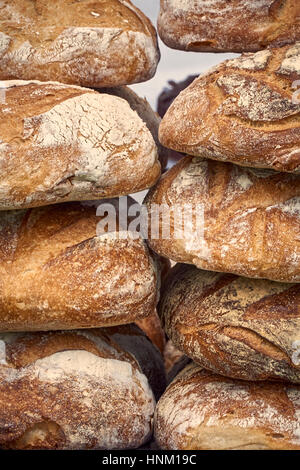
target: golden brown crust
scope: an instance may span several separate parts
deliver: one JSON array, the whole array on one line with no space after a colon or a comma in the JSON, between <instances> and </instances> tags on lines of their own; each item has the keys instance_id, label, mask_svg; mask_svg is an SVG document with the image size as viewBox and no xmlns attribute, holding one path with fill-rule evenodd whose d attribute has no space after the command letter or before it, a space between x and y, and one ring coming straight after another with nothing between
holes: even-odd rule
<instances>
[{"instance_id":1,"label":"golden brown crust","mask_svg":"<svg viewBox=\"0 0 300 470\"><path fill-rule=\"evenodd\" d=\"M300 425L299 414L300 392L299 386L262 382L258 383L233 380L218 376L195 365L191 364L184 369L169 386L157 405L155 415L155 435L157 443L162 449L171 450L177 449L182 450L300 450Z\"/></svg>"},{"instance_id":2,"label":"golden brown crust","mask_svg":"<svg viewBox=\"0 0 300 470\"><path fill-rule=\"evenodd\" d=\"M147 126L126 101L118 97L98 93L88 89L51 82L44 83L38 82L8 81L3 84L4 99L0 104L0 154L1 164L0 193L0 210L33 207L62 202L77 200L100 199L104 197L113 197L137 192L154 184L160 174L160 169L155 142Z\"/></svg>"},{"instance_id":3,"label":"golden brown crust","mask_svg":"<svg viewBox=\"0 0 300 470\"><path fill-rule=\"evenodd\" d=\"M96 214L97 202L95 206L85 203L69 203L22 211L0 212L0 312L0 330L5 331L18 331L87 328L134 322L151 314L155 308L157 299L158 275L156 262L152 258L144 241L130 236L118 239L118 231L107 234L99 232L96 237L97 224L102 220ZM117 200L109 200L116 208L118 214Z\"/></svg>"},{"instance_id":4,"label":"golden brown crust","mask_svg":"<svg viewBox=\"0 0 300 470\"><path fill-rule=\"evenodd\" d=\"M198 157L185 157L162 177L155 187L150 190L145 201L150 215L151 231L149 235L149 244L154 251L175 261L194 264L199 268L215 271L228 272L248 277L268 279L285 282L300 282L300 181L297 175L245 168L230 164L208 160ZM177 212L184 214L186 204L198 216L199 228L194 222L192 227L184 226L175 216ZM155 205L161 205L162 214L171 214L171 226L170 235L162 229L168 226L167 216L157 218ZM185 228L183 236L178 230Z\"/></svg>"},{"instance_id":5,"label":"golden brown crust","mask_svg":"<svg viewBox=\"0 0 300 470\"><path fill-rule=\"evenodd\" d=\"M244 54L238 58L225 61L197 79L177 97L167 112L160 125L159 136L162 144L174 150L217 160L229 161L245 166L273 169L286 172L299 172L300 164L300 150L299 146L300 128L300 104L296 81L300 79L300 42L293 45L275 49L269 49L253 54Z\"/></svg>"},{"instance_id":6,"label":"golden brown crust","mask_svg":"<svg viewBox=\"0 0 300 470\"><path fill-rule=\"evenodd\" d=\"M180 264L173 268L166 283L159 306L159 313L167 334L177 348L205 368L225 376L247 380L284 380L300 384L300 286L262 280L254 280L232 275L203 271L192 266Z\"/></svg>"},{"instance_id":7,"label":"golden brown crust","mask_svg":"<svg viewBox=\"0 0 300 470\"><path fill-rule=\"evenodd\" d=\"M187 0L161 0L161 5L158 26L160 36L167 45L172 48L190 51L211 52L242 52L257 51L263 49L269 45L278 46L292 43L300 39L300 8L297 0L233 0L229 2L225 0L216 0L208 1L198 0L191 2Z\"/></svg>"},{"instance_id":8,"label":"golden brown crust","mask_svg":"<svg viewBox=\"0 0 300 470\"><path fill-rule=\"evenodd\" d=\"M163 373L162 360L157 360L158 352L138 328L133 325L84 331L36 333L0 334L0 403L1 407L0 426L0 447L14 449L102 449L138 447L148 440L151 434L155 400L148 381L150 375ZM134 354L133 347L147 350L147 369Z\"/></svg>"},{"instance_id":9,"label":"golden brown crust","mask_svg":"<svg viewBox=\"0 0 300 470\"><path fill-rule=\"evenodd\" d=\"M159 59L159 53L155 29L148 18L128 0L53 0L49 2L45 0L11 0L1 2L0 13L0 79L51 80L91 87L114 86L139 82L150 79L154 75Z\"/></svg>"}]
</instances>

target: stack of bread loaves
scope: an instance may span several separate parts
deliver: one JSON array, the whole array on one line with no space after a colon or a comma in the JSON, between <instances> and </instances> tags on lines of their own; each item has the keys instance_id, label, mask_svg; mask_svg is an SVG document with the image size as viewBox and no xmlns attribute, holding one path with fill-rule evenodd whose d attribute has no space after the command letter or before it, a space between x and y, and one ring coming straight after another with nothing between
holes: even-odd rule
<instances>
[{"instance_id":1,"label":"stack of bread loaves","mask_svg":"<svg viewBox=\"0 0 300 470\"><path fill-rule=\"evenodd\" d=\"M188 1L162 0L159 29L163 39L171 46L188 50L217 51L242 51L258 50L224 62L198 78L176 98L162 120L159 135L162 144L176 151L189 154L163 176L145 199L152 225L149 233L150 245L156 253L178 262L165 282L158 310L167 334L175 346L193 360L171 383L158 403L155 416L155 437L162 449L300 449L300 118L300 102L297 88L300 82L300 61L299 6L295 1ZM157 218L157 205L161 209Z\"/></svg>"},{"instance_id":2,"label":"stack of bread loaves","mask_svg":"<svg viewBox=\"0 0 300 470\"><path fill-rule=\"evenodd\" d=\"M159 178L161 166L158 157L164 159L163 147L156 145L159 119L146 102L138 97L124 85L149 79L155 72L159 57L155 30L149 20L127 0L51 0L10 0L0 2L0 71L1 87L0 120L0 332L0 448L21 449L92 449L131 448L141 446L151 435L155 403L164 389L165 378L162 358L159 351L135 323L141 325L162 349L164 338L155 310L158 297L161 260L150 251L142 238L133 237L123 216L121 222L117 197L148 188ZM115 230L108 234L103 211L98 212L103 197L116 212Z\"/></svg>"}]
</instances>

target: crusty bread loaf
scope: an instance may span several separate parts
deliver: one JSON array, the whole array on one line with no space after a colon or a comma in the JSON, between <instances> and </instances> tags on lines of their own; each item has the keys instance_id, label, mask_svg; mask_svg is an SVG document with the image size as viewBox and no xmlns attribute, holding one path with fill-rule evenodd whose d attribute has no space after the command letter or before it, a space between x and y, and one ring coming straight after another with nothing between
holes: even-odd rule
<instances>
[{"instance_id":1,"label":"crusty bread loaf","mask_svg":"<svg viewBox=\"0 0 300 470\"><path fill-rule=\"evenodd\" d=\"M167 165L168 160L173 152L171 150L164 147L161 144L158 137L158 132L161 119L158 113L154 112L150 105L146 99L139 96L130 88L126 86L119 86L121 87L106 88L102 88L98 90L100 92L114 95L124 99L127 101L132 109L137 112L141 119L145 122L153 137L157 146L159 159L162 169L164 169Z\"/></svg>"},{"instance_id":2,"label":"crusty bread loaf","mask_svg":"<svg viewBox=\"0 0 300 470\"><path fill-rule=\"evenodd\" d=\"M174 450L300 450L300 387L278 383L238 381L215 375L194 364L190 364L181 372L169 386L157 405L155 415L155 435L158 445L163 449Z\"/></svg>"},{"instance_id":3,"label":"crusty bread loaf","mask_svg":"<svg viewBox=\"0 0 300 470\"><path fill-rule=\"evenodd\" d=\"M300 285L274 282L266 280L250 279L229 274L224 274L200 270L193 266L180 264L173 268L165 284L159 307L159 313L167 334L177 348L205 368L222 375L245 380L283 380L300 384Z\"/></svg>"},{"instance_id":4,"label":"crusty bread loaf","mask_svg":"<svg viewBox=\"0 0 300 470\"><path fill-rule=\"evenodd\" d=\"M261 51L255 54L245 54L238 58L225 61L197 79L175 99L161 123L159 135L162 144L175 150L218 160L230 161L240 165L274 169L279 171L292 172L300 172L300 101L299 96L300 62L300 41L294 45Z\"/></svg>"},{"instance_id":5,"label":"crusty bread loaf","mask_svg":"<svg viewBox=\"0 0 300 470\"><path fill-rule=\"evenodd\" d=\"M215 52L232 52L255 51L263 49L269 45L282 45L292 43L300 39L300 8L298 0L212 0L161 0L161 6L158 24L159 33L162 39L169 47L190 51Z\"/></svg>"},{"instance_id":6,"label":"crusty bread loaf","mask_svg":"<svg viewBox=\"0 0 300 470\"><path fill-rule=\"evenodd\" d=\"M222 162L215 162L198 157L185 157L162 177L155 187L151 189L145 200L150 218L149 243L154 251L175 261L194 264L199 268L208 270L234 273L248 277L268 279L285 282L300 282L300 177L292 174L245 168ZM190 218L190 225L183 219L183 223L175 214L181 214L189 220L189 213L186 206L193 212L194 219ZM156 205L160 205L162 216L157 217ZM168 213L172 222L168 225ZM167 229L170 224L170 236Z\"/></svg>"},{"instance_id":7,"label":"crusty bread loaf","mask_svg":"<svg viewBox=\"0 0 300 470\"><path fill-rule=\"evenodd\" d=\"M139 82L150 79L154 75L159 59L159 54L155 29L148 18L128 0L51 0L10 0L1 2L0 9L0 79L51 80L91 87L114 86Z\"/></svg>"},{"instance_id":8,"label":"crusty bread loaf","mask_svg":"<svg viewBox=\"0 0 300 470\"><path fill-rule=\"evenodd\" d=\"M40 206L65 201L96 199L133 193L153 185L160 173L160 165L157 159L157 149L153 138L146 125L126 101L117 97L78 87L56 83L9 81L4 84L4 99L0 106L0 157L1 165L0 188L0 210Z\"/></svg>"},{"instance_id":9,"label":"crusty bread loaf","mask_svg":"<svg viewBox=\"0 0 300 470\"><path fill-rule=\"evenodd\" d=\"M137 327L132 325L123 327L116 327L84 331L36 333L12 333L0 334L0 448L21 449L117 449L140 447L151 435L155 401L148 374L152 380L155 374L163 381L164 376L162 359L156 349ZM147 350L144 363L132 353L133 348Z\"/></svg>"},{"instance_id":10,"label":"crusty bread loaf","mask_svg":"<svg viewBox=\"0 0 300 470\"><path fill-rule=\"evenodd\" d=\"M133 237L121 226L116 228L117 232L103 233L98 223L102 220L96 213L97 202L94 206L87 203L68 203L20 211L4 211L0 213L0 331L50 330L99 327L133 322L152 314L156 306L159 274L156 261L152 258L144 241L140 238ZM115 207L118 215L118 200L109 200Z\"/></svg>"}]
</instances>

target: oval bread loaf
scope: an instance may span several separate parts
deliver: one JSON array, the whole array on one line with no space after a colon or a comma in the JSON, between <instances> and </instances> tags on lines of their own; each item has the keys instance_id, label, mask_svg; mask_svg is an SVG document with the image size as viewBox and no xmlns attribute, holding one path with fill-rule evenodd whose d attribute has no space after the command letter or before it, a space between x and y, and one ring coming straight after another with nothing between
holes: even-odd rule
<instances>
[{"instance_id":1,"label":"oval bread loaf","mask_svg":"<svg viewBox=\"0 0 300 470\"><path fill-rule=\"evenodd\" d=\"M0 104L0 160L1 166L0 189L0 210L32 207L67 201L95 199L118 196L136 192L154 184L160 173L160 165L157 159L157 149L153 138L146 125L126 101L121 98L78 87L55 83L8 81L3 84L3 100Z\"/></svg>"},{"instance_id":2,"label":"oval bread loaf","mask_svg":"<svg viewBox=\"0 0 300 470\"><path fill-rule=\"evenodd\" d=\"M139 447L151 437L155 400L150 383L155 374L163 381L164 376L162 359L156 349L137 327L129 326L83 331L36 333L12 333L0 334L0 449L123 449ZM133 347L147 350L147 367L132 352ZM126 341L131 344L131 349L126 348Z\"/></svg>"},{"instance_id":3,"label":"oval bread loaf","mask_svg":"<svg viewBox=\"0 0 300 470\"><path fill-rule=\"evenodd\" d=\"M260 51L255 54L245 54L240 57L225 61L198 78L176 98L164 117L160 126L159 135L162 144L174 150L217 160L229 161L245 166L273 169L286 172L300 172L300 97L299 93L300 67L300 41L294 45Z\"/></svg>"},{"instance_id":4,"label":"oval bread loaf","mask_svg":"<svg viewBox=\"0 0 300 470\"><path fill-rule=\"evenodd\" d=\"M168 336L177 348L205 368L222 375L245 380L281 380L300 383L300 285L250 279L229 274L224 274L200 270L191 265L179 265L173 268L165 284L159 306L159 313Z\"/></svg>"},{"instance_id":5,"label":"oval bread loaf","mask_svg":"<svg viewBox=\"0 0 300 470\"><path fill-rule=\"evenodd\" d=\"M159 59L159 53L155 29L148 18L128 0L53 0L49 2L45 0L5 0L0 2L0 79L50 80L90 87L115 86L148 80L154 75Z\"/></svg>"},{"instance_id":6,"label":"oval bread loaf","mask_svg":"<svg viewBox=\"0 0 300 470\"><path fill-rule=\"evenodd\" d=\"M190 364L177 376L160 399L155 411L155 437L160 448L170 450L300 450L300 387L287 384L264 382L254 382L238 381L215 375L194 364Z\"/></svg>"},{"instance_id":7,"label":"oval bread loaf","mask_svg":"<svg viewBox=\"0 0 300 470\"><path fill-rule=\"evenodd\" d=\"M215 162L198 157L185 157L162 177L155 187L150 190L145 200L149 215L149 244L157 253L178 262L194 264L199 268L215 271L228 272L248 277L268 279L285 282L300 282L300 178L292 174L246 168L221 162Z\"/></svg>"},{"instance_id":8,"label":"oval bread loaf","mask_svg":"<svg viewBox=\"0 0 300 470\"><path fill-rule=\"evenodd\" d=\"M255 51L263 49L269 45L282 45L295 42L300 39L300 8L298 0L232 0L228 3L228 0L196 0L192 1L186 0L161 0L161 6L158 24L159 33L163 41L170 47L190 51L213 52L238 52Z\"/></svg>"},{"instance_id":9,"label":"oval bread loaf","mask_svg":"<svg viewBox=\"0 0 300 470\"><path fill-rule=\"evenodd\" d=\"M152 314L157 304L159 279L158 262L151 256L144 240L134 237L125 227L117 226L115 232L105 233L99 223L107 219L96 215L98 202L94 205L87 203L70 203L20 211L3 211L0 215L0 331L50 330L99 327L134 322ZM118 217L118 200L109 200L116 212Z\"/></svg>"}]
</instances>

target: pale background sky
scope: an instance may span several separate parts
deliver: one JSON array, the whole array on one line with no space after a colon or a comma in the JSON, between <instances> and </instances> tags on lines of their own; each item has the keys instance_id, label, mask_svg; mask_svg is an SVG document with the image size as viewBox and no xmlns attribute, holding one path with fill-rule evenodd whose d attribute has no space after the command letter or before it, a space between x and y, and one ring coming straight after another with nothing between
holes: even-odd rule
<instances>
[{"instance_id":1,"label":"pale background sky","mask_svg":"<svg viewBox=\"0 0 300 470\"><path fill-rule=\"evenodd\" d=\"M205 71L212 66L228 58L237 56L237 54L196 53L174 50L170 49L159 40L159 44L161 52L161 60L158 66L157 72L154 78L144 83L131 86L138 94L147 98L152 107L156 109L156 105L157 97L161 91L167 84L168 80L172 79L176 81L180 81L192 74L198 74ZM156 26L159 9L159 0L132 0L132 2L150 18L155 27Z\"/></svg>"}]
</instances>

